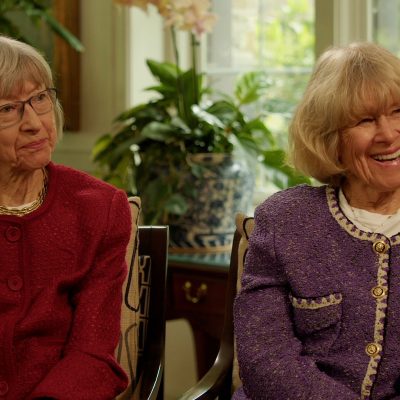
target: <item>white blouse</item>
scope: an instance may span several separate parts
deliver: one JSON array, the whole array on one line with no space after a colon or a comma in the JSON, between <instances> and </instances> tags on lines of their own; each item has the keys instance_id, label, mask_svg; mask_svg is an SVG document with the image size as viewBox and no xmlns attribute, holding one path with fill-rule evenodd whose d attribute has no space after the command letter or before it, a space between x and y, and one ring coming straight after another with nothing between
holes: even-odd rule
<instances>
[{"instance_id":1,"label":"white blouse","mask_svg":"<svg viewBox=\"0 0 400 400\"><path fill-rule=\"evenodd\" d=\"M339 204L342 211L349 220L360 229L367 232L373 232L382 234L388 237L392 236L400 232L400 209L395 214L387 215L370 212L362 209L351 207L343 193L342 189L339 190Z\"/></svg>"}]
</instances>

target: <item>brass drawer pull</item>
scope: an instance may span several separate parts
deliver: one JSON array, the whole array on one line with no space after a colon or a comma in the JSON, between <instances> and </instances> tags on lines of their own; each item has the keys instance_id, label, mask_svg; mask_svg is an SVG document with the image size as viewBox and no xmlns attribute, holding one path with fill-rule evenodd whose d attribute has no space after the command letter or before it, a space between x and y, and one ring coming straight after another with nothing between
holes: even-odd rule
<instances>
[{"instance_id":1,"label":"brass drawer pull","mask_svg":"<svg viewBox=\"0 0 400 400\"><path fill-rule=\"evenodd\" d=\"M207 295L207 285L203 283L202 282L195 292L197 293L193 296L191 292L192 292L192 283L188 281L186 281L183 287L183 288L185 295L186 300L194 304L196 304Z\"/></svg>"}]
</instances>

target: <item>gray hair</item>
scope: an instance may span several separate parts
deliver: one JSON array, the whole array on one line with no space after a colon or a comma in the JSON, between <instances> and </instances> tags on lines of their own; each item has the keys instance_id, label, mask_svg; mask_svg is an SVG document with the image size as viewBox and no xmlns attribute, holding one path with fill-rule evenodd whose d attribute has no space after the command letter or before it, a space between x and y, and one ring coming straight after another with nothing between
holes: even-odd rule
<instances>
[{"instance_id":1,"label":"gray hair","mask_svg":"<svg viewBox=\"0 0 400 400\"><path fill-rule=\"evenodd\" d=\"M53 77L50 66L43 56L33 47L23 42L1 35L0 36L0 98L6 98L11 96L15 91L22 90L26 80L39 85L45 85L46 89L54 87ZM60 103L57 99L54 109L57 133L58 138L62 138L63 128L64 121L62 108Z\"/></svg>"}]
</instances>

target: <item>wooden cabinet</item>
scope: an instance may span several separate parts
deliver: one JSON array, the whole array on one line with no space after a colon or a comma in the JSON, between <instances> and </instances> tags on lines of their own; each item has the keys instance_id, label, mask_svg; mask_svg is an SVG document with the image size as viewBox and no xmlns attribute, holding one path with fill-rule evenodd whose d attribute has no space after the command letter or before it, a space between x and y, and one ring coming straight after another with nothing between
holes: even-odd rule
<instances>
[{"instance_id":1,"label":"wooden cabinet","mask_svg":"<svg viewBox=\"0 0 400 400\"><path fill-rule=\"evenodd\" d=\"M201 254L169 255L168 272L167 311L167 319L184 318L189 322L193 331L196 349L197 368L199 377L203 376L215 360L218 351L219 341L223 326L226 289L230 255L226 252L216 254Z\"/></svg>"}]
</instances>

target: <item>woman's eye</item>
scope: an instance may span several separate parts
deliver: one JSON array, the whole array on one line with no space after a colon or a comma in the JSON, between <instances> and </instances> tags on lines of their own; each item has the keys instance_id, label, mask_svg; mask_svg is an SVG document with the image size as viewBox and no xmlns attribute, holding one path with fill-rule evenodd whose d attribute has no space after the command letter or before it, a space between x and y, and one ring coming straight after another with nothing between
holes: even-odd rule
<instances>
[{"instance_id":1,"label":"woman's eye","mask_svg":"<svg viewBox=\"0 0 400 400\"><path fill-rule=\"evenodd\" d=\"M17 109L17 105L13 104L6 104L8 105L1 106L0 109L0 114L7 114L13 112Z\"/></svg>"},{"instance_id":2,"label":"woman's eye","mask_svg":"<svg viewBox=\"0 0 400 400\"><path fill-rule=\"evenodd\" d=\"M400 108L396 108L392 110L391 115L397 118L399 118L400 116Z\"/></svg>"},{"instance_id":3,"label":"woman's eye","mask_svg":"<svg viewBox=\"0 0 400 400\"><path fill-rule=\"evenodd\" d=\"M47 93L43 92L45 93L40 93L32 98L32 101L35 102L41 102L47 99Z\"/></svg>"},{"instance_id":4,"label":"woman's eye","mask_svg":"<svg viewBox=\"0 0 400 400\"><path fill-rule=\"evenodd\" d=\"M360 119L357 124L358 126L361 125L367 125L373 123L375 120L375 118L371 117L367 117Z\"/></svg>"}]
</instances>

